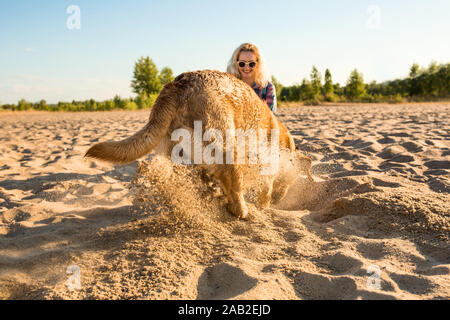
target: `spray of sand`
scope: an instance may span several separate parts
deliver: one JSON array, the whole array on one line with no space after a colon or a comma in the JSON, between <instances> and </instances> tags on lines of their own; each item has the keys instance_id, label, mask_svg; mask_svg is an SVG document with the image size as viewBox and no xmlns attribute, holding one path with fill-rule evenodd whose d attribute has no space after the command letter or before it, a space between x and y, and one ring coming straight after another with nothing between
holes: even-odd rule
<instances>
[{"instance_id":1,"label":"spray of sand","mask_svg":"<svg viewBox=\"0 0 450 320\"><path fill-rule=\"evenodd\" d=\"M221 229L229 227L229 222L236 220L226 209L226 199L217 182L210 179L204 170L194 166L177 165L165 157L156 155L149 160L139 162L136 174L129 186L134 199L135 212L153 218L152 222L153 228L158 228L157 232L179 232L186 228ZM262 210L258 210L255 205L259 193L263 185L265 176L261 174L261 165L245 166L244 182L245 196L254 220L256 216L262 217ZM293 182L299 177L299 171L289 154L282 152L280 156L278 178Z\"/></svg>"}]
</instances>

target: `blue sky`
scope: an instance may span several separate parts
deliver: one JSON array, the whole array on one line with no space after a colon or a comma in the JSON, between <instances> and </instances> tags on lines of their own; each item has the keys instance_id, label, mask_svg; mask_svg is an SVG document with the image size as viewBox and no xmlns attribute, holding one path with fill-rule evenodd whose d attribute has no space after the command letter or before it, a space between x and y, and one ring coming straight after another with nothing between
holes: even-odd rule
<instances>
[{"instance_id":1,"label":"blue sky","mask_svg":"<svg viewBox=\"0 0 450 320\"><path fill-rule=\"evenodd\" d=\"M124 97L134 96L130 87L134 63L140 56L150 56L160 69L165 66L171 67L175 75L188 70L207 69L225 70L226 64L235 48L244 42L253 42L260 48L271 72L283 85L290 85L308 77L313 64L324 74L325 68L330 68L334 82L345 83L351 71L356 68L363 73L366 82L374 80L379 82L406 76L413 62L427 67L432 60L442 63L450 62L450 0L413 0L377 1L353 0L305 1L295 0L261 1L177 0L107 0L0 1L0 102L5 103L16 103L21 97L33 102L45 98L49 103L93 98L97 100L109 99L118 94ZM80 7L80 29L68 29L66 23L70 16L66 11L71 4Z\"/></svg>"}]
</instances>

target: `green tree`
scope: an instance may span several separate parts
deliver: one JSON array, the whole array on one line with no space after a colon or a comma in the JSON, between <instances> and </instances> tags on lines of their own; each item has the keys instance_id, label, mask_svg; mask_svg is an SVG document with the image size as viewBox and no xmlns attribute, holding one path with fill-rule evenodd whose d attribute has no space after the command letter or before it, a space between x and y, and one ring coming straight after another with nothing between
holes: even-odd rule
<instances>
[{"instance_id":1,"label":"green tree","mask_svg":"<svg viewBox=\"0 0 450 320\"><path fill-rule=\"evenodd\" d=\"M92 111L96 110L97 108L97 102L93 99L91 99L86 102L87 110Z\"/></svg>"},{"instance_id":2,"label":"green tree","mask_svg":"<svg viewBox=\"0 0 450 320\"><path fill-rule=\"evenodd\" d=\"M324 88L324 93L325 97L330 97L334 94L334 90L331 73L328 68L327 68L325 72L324 81L325 79Z\"/></svg>"},{"instance_id":3,"label":"green tree","mask_svg":"<svg viewBox=\"0 0 450 320\"><path fill-rule=\"evenodd\" d=\"M21 99L18 101L17 110L29 110L31 107L31 103L27 102L25 99Z\"/></svg>"},{"instance_id":4,"label":"green tree","mask_svg":"<svg viewBox=\"0 0 450 320\"><path fill-rule=\"evenodd\" d=\"M313 66L310 76L311 84L312 88L313 98L315 98L320 95L321 89L321 76L319 72L315 66Z\"/></svg>"},{"instance_id":5,"label":"green tree","mask_svg":"<svg viewBox=\"0 0 450 320\"><path fill-rule=\"evenodd\" d=\"M114 101L112 100L106 100L105 103L105 110L110 110L114 109Z\"/></svg>"},{"instance_id":6,"label":"green tree","mask_svg":"<svg viewBox=\"0 0 450 320\"><path fill-rule=\"evenodd\" d=\"M159 75L159 78L162 86L163 86L168 83L169 83L174 80L173 71L168 67L164 67L161 71Z\"/></svg>"},{"instance_id":7,"label":"green tree","mask_svg":"<svg viewBox=\"0 0 450 320\"><path fill-rule=\"evenodd\" d=\"M335 95L339 97L345 96L344 95L344 89L339 83L335 83L334 85L333 83L333 90Z\"/></svg>"},{"instance_id":8,"label":"green tree","mask_svg":"<svg viewBox=\"0 0 450 320\"><path fill-rule=\"evenodd\" d=\"M138 110L139 109L151 108L154 104L158 95L156 94L155 94L148 96L144 94L140 94L135 98L135 102L137 106Z\"/></svg>"},{"instance_id":9,"label":"green tree","mask_svg":"<svg viewBox=\"0 0 450 320\"><path fill-rule=\"evenodd\" d=\"M290 87L283 87L280 92L279 102L280 101L289 101Z\"/></svg>"},{"instance_id":10,"label":"green tree","mask_svg":"<svg viewBox=\"0 0 450 320\"><path fill-rule=\"evenodd\" d=\"M48 106L46 100L42 99L37 106L37 109L40 110L48 110Z\"/></svg>"},{"instance_id":11,"label":"green tree","mask_svg":"<svg viewBox=\"0 0 450 320\"><path fill-rule=\"evenodd\" d=\"M119 109L124 109L126 104L125 101L120 98L120 96L116 95L113 100L114 106L114 108Z\"/></svg>"},{"instance_id":12,"label":"green tree","mask_svg":"<svg viewBox=\"0 0 450 320\"><path fill-rule=\"evenodd\" d=\"M304 78L299 88L300 93L299 94L299 100L305 101L314 99L316 96L316 92L314 87L311 81L308 81L308 80Z\"/></svg>"},{"instance_id":13,"label":"green tree","mask_svg":"<svg viewBox=\"0 0 450 320\"><path fill-rule=\"evenodd\" d=\"M450 64L445 64L447 65L441 65L437 74L440 80L440 96L446 98L450 97Z\"/></svg>"},{"instance_id":14,"label":"green tree","mask_svg":"<svg viewBox=\"0 0 450 320\"><path fill-rule=\"evenodd\" d=\"M434 73L437 72L438 68L439 70L439 67L436 61L432 61L429 66L428 68L428 72L430 73Z\"/></svg>"},{"instance_id":15,"label":"green tree","mask_svg":"<svg viewBox=\"0 0 450 320\"><path fill-rule=\"evenodd\" d=\"M129 110L133 110L138 109L138 107L134 100L132 99L125 99L124 102L124 109Z\"/></svg>"},{"instance_id":16,"label":"green tree","mask_svg":"<svg viewBox=\"0 0 450 320\"><path fill-rule=\"evenodd\" d=\"M354 69L351 73L346 85L345 91L345 95L351 100L354 100L359 98L363 96L366 92L365 85L363 81L363 75L356 70L358 69Z\"/></svg>"},{"instance_id":17,"label":"green tree","mask_svg":"<svg viewBox=\"0 0 450 320\"><path fill-rule=\"evenodd\" d=\"M301 93L300 86L296 84L292 85L294 86L289 87L289 94L288 101L298 101L301 99L300 96Z\"/></svg>"},{"instance_id":18,"label":"green tree","mask_svg":"<svg viewBox=\"0 0 450 320\"><path fill-rule=\"evenodd\" d=\"M283 87L281 83L272 75L271 80L272 83L275 87L277 99L280 99L281 94Z\"/></svg>"},{"instance_id":19,"label":"green tree","mask_svg":"<svg viewBox=\"0 0 450 320\"><path fill-rule=\"evenodd\" d=\"M418 76L419 74L420 67L419 66L417 63L415 63L411 66L410 71L410 73L409 74L410 78L414 78Z\"/></svg>"},{"instance_id":20,"label":"green tree","mask_svg":"<svg viewBox=\"0 0 450 320\"><path fill-rule=\"evenodd\" d=\"M133 88L133 92L140 94L144 94L148 95L152 94L159 93L162 87L161 79L158 75L158 70L156 66L152 60L148 57L141 57L135 64L133 79L131 83L131 87Z\"/></svg>"}]
</instances>

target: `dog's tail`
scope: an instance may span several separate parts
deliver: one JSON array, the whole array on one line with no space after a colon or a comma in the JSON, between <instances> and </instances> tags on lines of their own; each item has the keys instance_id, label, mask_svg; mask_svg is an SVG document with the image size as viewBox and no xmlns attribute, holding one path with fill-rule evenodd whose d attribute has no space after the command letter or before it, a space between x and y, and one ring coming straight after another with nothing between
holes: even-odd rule
<instances>
[{"instance_id":1,"label":"dog's tail","mask_svg":"<svg viewBox=\"0 0 450 320\"><path fill-rule=\"evenodd\" d=\"M163 90L157 99L152 109L149 120L145 127L131 137L121 141L111 141L99 143L93 146L86 152L85 157L93 158L119 164L124 164L129 163L153 151L160 141L168 131L170 125L176 114L177 106L176 98L173 92L165 92Z\"/></svg>"}]
</instances>

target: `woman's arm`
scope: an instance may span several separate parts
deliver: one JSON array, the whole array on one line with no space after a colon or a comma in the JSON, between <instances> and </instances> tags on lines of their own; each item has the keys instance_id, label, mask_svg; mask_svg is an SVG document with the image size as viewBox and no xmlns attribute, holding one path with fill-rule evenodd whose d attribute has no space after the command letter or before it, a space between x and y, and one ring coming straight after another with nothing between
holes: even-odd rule
<instances>
[{"instance_id":1,"label":"woman's arm","mask_svg":"<svg viewBox=\"0 0 450 320\"><path fill-rule=\"evenodd\" d=\"M274 114L276 114L277 110L276 87L271 83L269 82L268 86L267 87L266 96L265 100L268 105Z\"/></svg>"}]
</instances>

